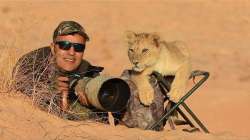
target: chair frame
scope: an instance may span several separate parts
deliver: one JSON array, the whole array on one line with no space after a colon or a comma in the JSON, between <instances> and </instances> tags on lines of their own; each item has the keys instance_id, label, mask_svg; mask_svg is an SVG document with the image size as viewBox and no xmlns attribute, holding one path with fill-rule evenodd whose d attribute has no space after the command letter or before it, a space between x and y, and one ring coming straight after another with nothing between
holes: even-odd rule
<instances>
[{"instance_id":1,"label":"chair frame","mask_svg":"<svg viewBox=\"0 0 250 140\"><path fill-rule=\"evenodd\" d=\"M153 130L165 120L168 120L169 118L175 110L181 115L186 122L186 124L190 125L192 128L196 128L189 118L185 115L183 111L179 108L180 105L188 112L193 119L198 125L205 133L209 133L208 129L205 126L198 118L188 106L184 101L189 97L207 80L209 76L209 72L197 70L195 71L193 71L190 76L189 79L195 79L195 77L199 76L203 76L203 78L198 81L180 100L176 103L172 102L171 103L173 106L166 112L163 115L158 121L146 128L152 130ZM153 72L152 76L153 75L156 78L159 85L165 92L169 91L171 83L164 78L161 74L157 72ZM197 129L199 130L198 127Z\"/></svg>"}]
</instances>

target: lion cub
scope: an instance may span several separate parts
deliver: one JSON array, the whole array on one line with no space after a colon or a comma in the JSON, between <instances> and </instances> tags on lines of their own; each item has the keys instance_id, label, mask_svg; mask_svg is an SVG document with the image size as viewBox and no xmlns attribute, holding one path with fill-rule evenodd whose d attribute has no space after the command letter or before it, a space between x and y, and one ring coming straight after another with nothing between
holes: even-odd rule
<instances>
[{"instance_id":1,"label":"lion cub","mask_svg":"<svg viewBox=\"0 0 250 140\"><path fill-rule=\"evenodd\" d=\"M128 53L129 59L133 65L132 69L137 73L133 74L131 79L137 86L139 93L139 98L142 103L147 106L151 104L154 98L154 91L152 87L149 82L149 78L153 71L156 71L160 73L165 76L169 76L170 75L175 77L171 86L169 95L169 99L174 102L178 102L180 98L184 95L187 82L189 77L191 73L191 69L190 56L188 50L182 42L169 42L161 41L159 36L153 33L135 33L130 31L126 32L126 36L128 44Z\"/></svg>"}]
</instances>

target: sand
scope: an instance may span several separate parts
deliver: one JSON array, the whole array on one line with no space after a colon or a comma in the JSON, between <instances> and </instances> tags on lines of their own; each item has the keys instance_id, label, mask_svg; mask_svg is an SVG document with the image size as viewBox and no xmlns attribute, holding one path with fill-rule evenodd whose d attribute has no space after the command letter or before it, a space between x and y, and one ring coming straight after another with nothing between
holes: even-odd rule
<instances>
[{"instance_id":1,"label":"sand","mask_svg":"<svg viewBox=\"0 0 250 140\"><path fill-rule=\"evenodd\" d=\"M162 132L158 132L146 131L138 129L130 129L120 125L114 127L93 122L75 122L63 120L40 110L33 106L31 101L25 97L15 93L0 93L0 139L7 140L18 139L22 140L31 139L39 140L60 139L91 139L95 140L100 139L134 139L139 140L143 139L156 140L164 139L171 140L187 140L192 139L213 140L250 139L250 114L249 110L250 102L250 89L249 85L250 81L250 58L249 60L250 52L249 46L250 42L250 9L249 11L250 2L242 0L235 1L231 0L212 0L208 1L192 0L183 2L180 0L175 1L159 0L152 1L146 0L141 0L135 1L129 0L125 1L113 0L89 0L81 1L74 0L71 2L64 0L39 0L35 2L31 1L1 1L0 2L0 16L1 20L0 25L0 49L2 53L0 55L0 67L1 81L6 80L9 76L13 65L16 59L25 53L36 48L49 45L52 40L52 34L54 29L61 20L73 20L77 21L83 25L90 37L84 57L92 63L98 65L106 67L103 73L115 76L119 76L124 69L131 67L126 52L126 45L124 37L124 32L128 30L139 32L157 32L164 40L169 41L180 40L186 42L191 52L192 57L193 69L198 69L210 72L210 78L203 86L196 91L194 95L187 100L187 103L207 127L212 134L206 134L202 132L189 133L184 132L180 129L170 131L167 129ZM4 90L5 85L1 85L2 89ZM192 86L190 81L189 88Z\"/></svg>"}]
</instances>

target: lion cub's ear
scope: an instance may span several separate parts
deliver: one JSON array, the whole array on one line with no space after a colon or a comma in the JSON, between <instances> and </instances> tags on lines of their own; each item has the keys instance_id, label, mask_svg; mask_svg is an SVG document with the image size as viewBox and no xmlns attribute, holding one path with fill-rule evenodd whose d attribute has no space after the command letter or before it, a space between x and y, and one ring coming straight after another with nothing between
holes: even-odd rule
<instances>
[{"instance_id":1,"label":"lion cub's ear","mask_svg":"<svg viewBox=\"0 0 250 140\"><path fill-rule=\"evenodd\" d=\"M153 40L158 40L156 41L160 40L160 35L159 37L158 33L151 33L150 35L149 33L149 38L151 38Z\"/></svg>"},{"instance_id":2,"label":"lion cub's ear","mask_svg":"<svg viewBox=\"0 0 250 140\"><path fill-rule=\"evenodd\" d=\"M153 41L154 45L155 43L158 48L160 40L160 35L159 37L158 33L151 33L150 35L149 33L149 38Z\"/></svg>"},{"instance_id":3,"label":"lion cub's ear","mask_svg":"<svg viewBox=\"0 0 250 140\"><path fill-rule=\"evenodd\" d=\"M127 43L131 44L135 42L136 35L137 34L132 31L125 31L125 38Z\"/></svg>"}]
</instances>

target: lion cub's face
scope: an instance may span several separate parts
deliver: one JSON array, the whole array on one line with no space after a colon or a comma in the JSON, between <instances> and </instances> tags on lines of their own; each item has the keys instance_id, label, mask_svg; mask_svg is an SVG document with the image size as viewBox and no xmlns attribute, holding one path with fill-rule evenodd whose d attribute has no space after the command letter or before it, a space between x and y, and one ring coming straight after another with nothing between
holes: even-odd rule
<instances>
[{"instance_id":1,"label":"lion cub's face","mask_svg":"<svg viewBox=\"0 0 250 140\"><path fill-rule=\"evenodd\" d=\"M147 68L148 67L152 66L157 62L160 51L159 42L159 36L155 35L156 34L145 33L141 33L137 34L133 32L128 32L126 33L128 45L128 56L131 62L134 66L133 65L133 70L138 71L136 72L141 72Z\"/></svg>"}]
</instances>

